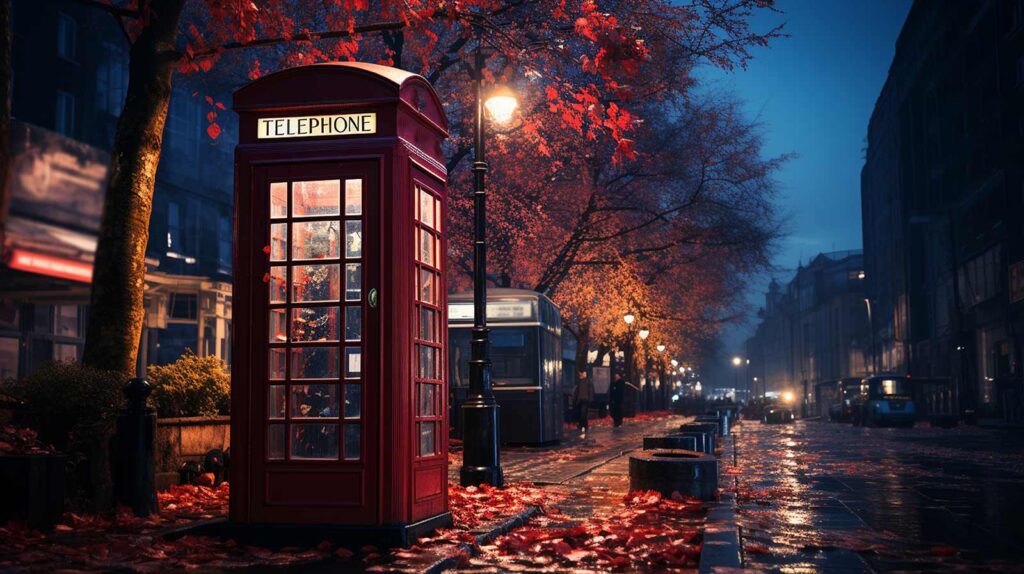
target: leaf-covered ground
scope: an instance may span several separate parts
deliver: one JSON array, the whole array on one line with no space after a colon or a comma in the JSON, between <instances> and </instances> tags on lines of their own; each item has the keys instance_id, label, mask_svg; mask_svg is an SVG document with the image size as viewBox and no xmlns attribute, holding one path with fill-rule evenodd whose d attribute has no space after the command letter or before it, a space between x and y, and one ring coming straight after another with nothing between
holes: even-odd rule
<instances>
[{"instance_id":1,"label":"leaf-covered ground","mask_svg":"<svg viewBox=\"0 0 1024 574\"><path fill-rule=\"evenodd\" d=\"M622 497L620 504L596 509L592 514L581 519L563 515L557 507L527 526L500 537L491 544L481 547L482 555L470 563L478 567L505 570L581 571L586 570L615 571L677 571L695 569L699 558L703 504L697 500L680 497L665 500L658 492L632 492Z\"/></svg>"},{"instance_id":2,"label":"leaf-covered ground","mask_svg":"<svg viewBox=\"0 0 1024 574\"><path fill-rule=\"evenodd\" d=\"M586 440L569 439L562 449L509 451L507 472L520 479L529 476L558 476L550 470L570 466L579 467L576 458L592 461L583 465L588 471L544 488L545 493L561 498L527 525L481 547L479 555L468 560L461 570L476 572L540 571L575 572L604 571L692 571L697 567L705 513L704 504L689 498L664 499L656 493L629 493L628 452L639 447L645 435L662 433L677 426L684 419L667 413L649 414L641 420L631 417L621 429L594 427Z\"/></svg>"},{"instance_id":3,"label":"leaf-covered ground","mask_svg":"<svg viewBox=\"0 0 1024 574\"><path fill-rule=\"evenodd\" d=\"M681 419L660 413L629 419L621 430L597 426L584 442L572 437L559 447L511 451L505 489L458 486L454 479L448 491L454 526L417 541L411 548L388 551L374 547L340 548L328 543L311 541L309 548L265 549L216 538L188 535L172 540L161 534L203 520L226 516L230 486L177 486L158 495L160 514L141 520L124 510L104 515L67 514L52 532L39 534L13 522L0 526L0 572L49 572L57 570L162 572L188 570L286 569L314 567L340 571L418 572L445 556L455 556L463 567L529 570L692 570L698 558L703 509L699 502L685 499L666 500L650 492L628 497L628 458L620 453L637 447L645 434L677 425ZM482 547L476 546L477 537L534 506L541 513L523 526ZM559 484L534 485L532 477L551 476L551 468L588 468L586 473ZM454 473L462 460L458 453L452 454ZM471 562L467 547L481 554Z\"/></svg>"},{"instance_id":4,"label":"leaf-covered ground","mask_svg":"<svg viewBox=\"0 0 1024 574\"><path fill-rule=\"evenodd\" d=\"M255 567L298 567L312 565L333 565L344 570L416 570L418 566L437 560L463 543L474 541L471 532L516 515L532 505L540 506L555 500L539 488L523 484L513 484L504 489L450 486L454 526L421 540L410 549L388 552L369 546L351 549L334 546L325 541L309 548L266 549L210 537L186 535L171 541L159 535L164 529L227 515L229 485L225 483L216 488L188 485L172 487L170 491L158 493L160 513L145 519L136 518L125 509L109 514L80 515L68 512L50 534L33 531L14 521L0 527L0 571L50 571L60 568L89 571L125 570L147 572L199 569L207 570L244 569Z\"/></svg>"}]
</instances>

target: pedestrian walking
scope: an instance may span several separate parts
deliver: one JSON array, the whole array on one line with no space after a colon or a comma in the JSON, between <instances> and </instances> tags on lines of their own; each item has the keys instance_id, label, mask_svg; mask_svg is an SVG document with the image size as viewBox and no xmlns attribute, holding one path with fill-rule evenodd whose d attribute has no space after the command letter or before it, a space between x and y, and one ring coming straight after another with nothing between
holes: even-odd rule
<instances>
[{"instance_id":1,"label":"pedestrian walking","mask_svg":"<svg viewBox=\"0 0 1024 574\"><path fill-rule=\"evenodd\" d=\"M588 374L584 369L578 372L578 378L573 393L574 408L577 416L578 423L577 427L580 432L580 438L585 438L588 430L588 419L590 404L594 396L594 386L592 380L589 379Z\"/></svg>"},{"instance_id":2,"label":"pedestrian walking","mask_svg":"<svg viewBox=\"0 0 1024 574\"><path fill-rule=\"evenodd\" d=\"M623 378L621 373L616 372L609 389L609 405L614 427L621 427L623 419L623 404L625 396L625 392L627 384Z\"/></svg>"}]
</instances>

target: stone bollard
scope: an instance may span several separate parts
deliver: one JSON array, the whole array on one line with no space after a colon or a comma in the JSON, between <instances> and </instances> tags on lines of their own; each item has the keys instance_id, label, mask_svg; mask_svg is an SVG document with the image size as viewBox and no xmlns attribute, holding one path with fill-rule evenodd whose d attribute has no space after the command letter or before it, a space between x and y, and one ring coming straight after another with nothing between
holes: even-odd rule
<instances>
[{"instance_id":1,"label":"stone bollard","mask_svg":"<svg viewBox=\"0 0 1024 574\"><path fill-rule=\"evenodd\" d=\"M703 421L705 422L696 421L698 422L685 423L680 426L680 430L691 431L698 431L707 432L712 434L719 435L719 426L717 422L711 422Z\"/></svg>"},{"instance_id":2,"label":"stone bollard","mask_svg":"<svg viewBox=\"0 0 1024 574\"><path fill-rule=\"evenodd\" d=\"M155 457L156 413L154 409L147 406L147 398L153 390L148 382L141 378L132 378L125 386L123 390L127 400L126 407L121 410L117 418L115 440L116 445L113 477L114 497L117 504L130 507L136 516L143 517L156 513L158 509L155 487Z\"/></svg>"},{"instance_id":3,"label":"stone bollard","mask_svg":"<svg viewBox=\"0 0 1024 574\"><path fill-rule=\"evenodd\" d=\"M718 463L714 455L682 450L662 449L631 454L629 462L630 480L630 490L655 490L668 498L676 492L682 495L707 500L716 499L718 491Z\"/></svg>"},{"instance_id":4,"label":"stone bollard","mask_svg":"<svg viewBox=\"0 0 1024 574\"><path fill-rule=\"evenodd\" d=\"M702 448L698 450L698 437L693 436L673 434L665 436L654 436L644 437L643 442L643 450L664 449L672 449L704 452ZM703 448L703 439L700 445Z\"/></svg>"},{"instance_id":5,"label":"stone bollard","mask_svg":"<svg viewBox=\"0 0 1024 574\"><path fill-rule=\"evenodd\" d=\"M696 442L696 448L693 450L710 454L714 454L715 448L715 437L714 433L710 433L700 430L681 430L675 434L681 436L689 436L695 438Z\"/></svg>"},{"instance_id":6,"label":"stone bollard","mask_svg":"<svg viewBox=\"0 0 1024 574\"><path fill-rule=\"evenodd\" d=\"M717 432L720 437L728 436L729 432L728 417L723 415L699 415L695 418L695 422L700 423L714 423L718 427Z\"/></svg>"}]
</instances>

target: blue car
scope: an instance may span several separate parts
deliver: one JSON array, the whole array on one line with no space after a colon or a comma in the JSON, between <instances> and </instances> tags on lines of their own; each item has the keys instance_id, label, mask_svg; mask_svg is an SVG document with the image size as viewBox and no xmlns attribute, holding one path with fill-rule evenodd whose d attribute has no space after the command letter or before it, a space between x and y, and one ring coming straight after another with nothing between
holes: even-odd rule
<instances>
[{"instance_id":1,"label":"blue car","mask_svg":"<svg viewBox=\"0 0 1024 574\"><path fill-rule=\"evenodd\" d=\"M894 375L878 375L863 379L860 388L860 393L854 397L853 404L852 422L856 426L886 426L913 427L916 419L916 406L912 397L912 385L911 380Z\"/></svg>"}]
</instances>

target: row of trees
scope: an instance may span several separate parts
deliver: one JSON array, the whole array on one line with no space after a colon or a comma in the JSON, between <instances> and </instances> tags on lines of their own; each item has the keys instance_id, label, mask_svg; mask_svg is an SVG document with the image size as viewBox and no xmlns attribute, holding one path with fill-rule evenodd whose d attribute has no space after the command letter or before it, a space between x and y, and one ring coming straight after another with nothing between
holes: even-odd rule
<instances>
[{"instance_id":1,"label":"row of trees","mask_svg":"<svg viewBox=\"0 0 1024 574\"><path fill-rule=\"evenodd\" d=\"M772 0L526 0L326 0L80 0L116 18L131 46L127 97L115 136L109 183L95 263L91 316L83 362L102 369L133 373L144 311L142 301L149 216L172 84L182 73L234 85L284 67L338 59L382 62L423 74L441 94L453 129L446 153L452 181L450 279L455 286L467 286L471 269L470 210L473 93L468 66L477 49L487 54L487 79L511 84L520 94L522 111L518 124L495 139L489 228L494 285L532 288L554 297L583 346L609 347L624 334L623 312L635 312L675 356L688 357L737 312L744 279L766 266L778 223L772 206L773 174L780 160L763 157L757 126L744 119L729 97L701 89L693 73L704 65L729 69L746 64L752 47L767 45L781 30L751 30L749 21L756 10L774 10ZM222 131L212 110L208 132L215 140Z\"/></svg>"}]
</instances>

